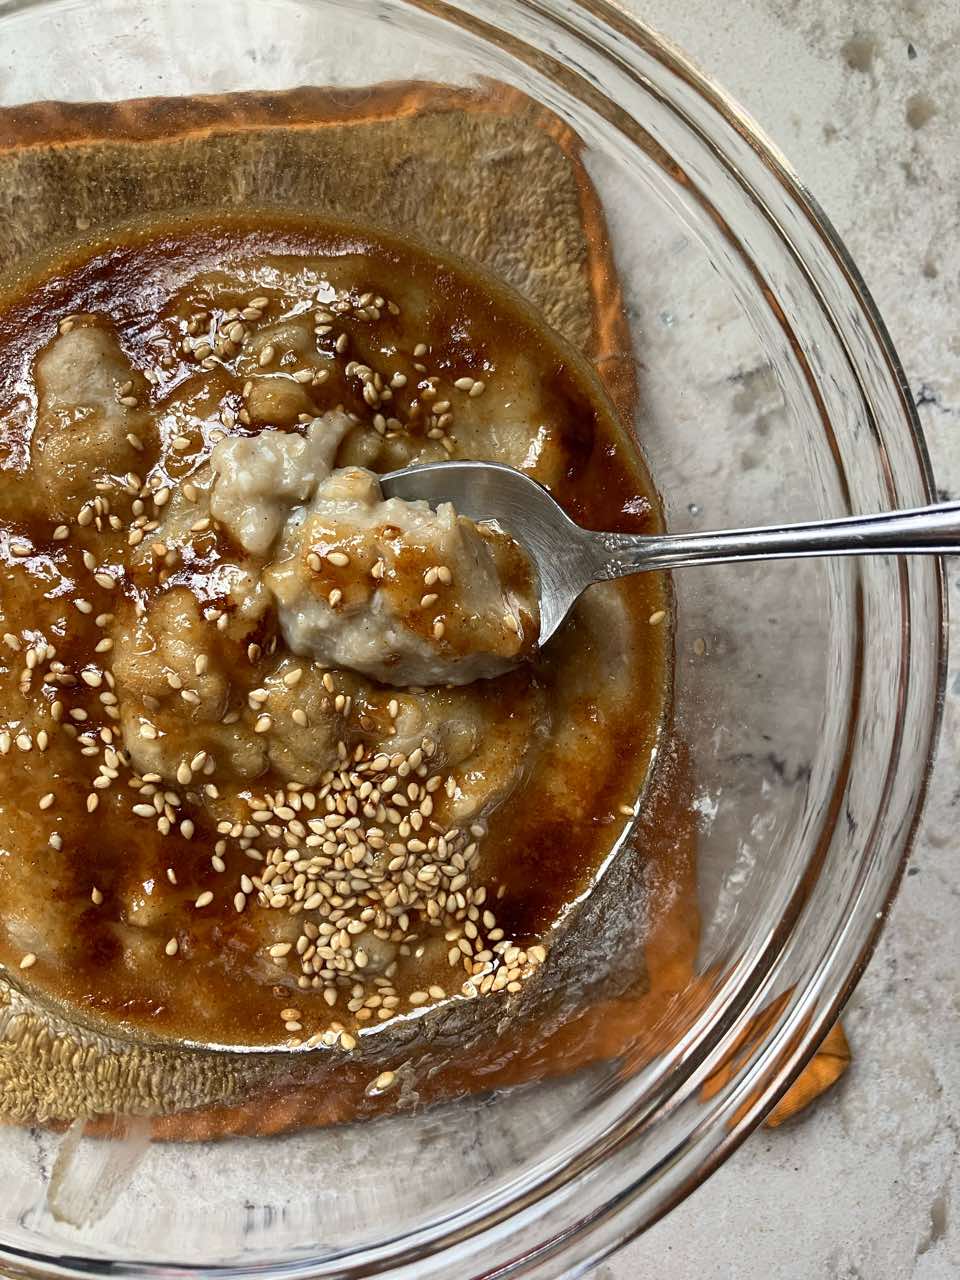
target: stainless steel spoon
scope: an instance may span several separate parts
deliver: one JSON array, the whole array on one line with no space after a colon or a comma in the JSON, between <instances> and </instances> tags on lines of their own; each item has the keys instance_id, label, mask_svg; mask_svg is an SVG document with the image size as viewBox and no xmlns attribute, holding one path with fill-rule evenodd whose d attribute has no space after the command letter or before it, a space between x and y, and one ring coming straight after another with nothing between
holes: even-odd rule
<instances>
[{"instance_id":1,"label":"stainless steel spoon","mask_svg":"<svg viewBox=\"0 0 960 1280\"><path fill-rule=\"evenodd\" d=\"M474 520L494 522L517 539L531 557L539 574L541 621L540 644L545 644L560 625L581 593L592 583L640 572L713 563L833 555L948 553L960 551L960 502L815 522L694 534L648 536L588 531L572 521L543 487L521 471L498 464L470 461L453 461L413 466L381 477L384 496L426 501L432 506L451 501L458 512Z\"/></svg>"}]
</instances>

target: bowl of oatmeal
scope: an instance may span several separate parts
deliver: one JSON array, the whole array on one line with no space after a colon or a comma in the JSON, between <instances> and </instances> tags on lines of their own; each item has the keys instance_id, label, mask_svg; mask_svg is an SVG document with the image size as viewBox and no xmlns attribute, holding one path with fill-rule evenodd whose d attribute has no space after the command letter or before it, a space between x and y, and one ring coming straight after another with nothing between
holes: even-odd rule
<instances>
[{"instance_id":1,"label":"bowl of oatmeal","mask_svg":"<svg viewBox=\"0 0 960 1280\"><path fill-rule=\"evenodd\" d=\"M819 1043L868 957L909 843L937 720L942 609L937 566L909 561L736 566L594 586L556 637L540 647L535 574L511 531L382 495L378 476L420 462L469 457L520 467L587 527L634 532L715 528L920 504L931 497L927 459L894 350L835 233L755 127L673 50L605 5L355 3L196 4L108 2L26 6L0 14L7 75L0 105L0 935L0 1169L12 1193L0 1219L0 1256L21 1275L194 1271L322 1276L559 1276L583 1267L667 1211L747 1135Z\"/></svg>"},{"instance_id":2,"label":"bowl of oatmeal","mask_svg":"<svg viewBox=\"0 0 960 1280\"><path fill-rule=\"evenodd\" d=\"M563 636L539 653L537 586L529 559L507 532L477 524L451 509L382 497L377 472L458 455L511 463L544 481L583 519L601 523L613 498L625 527L656 528L656 492L588 367L491 284L407 242L263 213L254 220L198 219L117 230L105 251L78 250L23 281L7 308L7 553L2 604L9 695L2 737L9 855L0 872L3 961L22 986L105 1030L173 1043L356 1050L365 1033L491 993L514 996L545 960L552 932L590 882L629 822L661 730L668 666L665 583L655 578L593 592ZM27 317L50 311L46 332Z\"/></svg>"}]
</instances>

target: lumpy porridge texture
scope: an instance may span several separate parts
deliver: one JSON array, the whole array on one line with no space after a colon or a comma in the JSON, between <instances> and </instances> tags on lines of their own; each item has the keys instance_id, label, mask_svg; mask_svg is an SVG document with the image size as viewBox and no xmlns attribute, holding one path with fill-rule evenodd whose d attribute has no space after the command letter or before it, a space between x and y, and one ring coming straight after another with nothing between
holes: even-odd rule
<instances>
[{"instance_id":1,"label":"lumpy porridge texture","mask_svg":"<svg viewBox=\"0 0 960 1280\"><path fill-rule=\"evenodd\" d=\"M549 958L551 932L597 872L635 806L661 721L665 665L662 585L655 576L590 592L556 640L538 654L536 582L512 538L441 507L383 499L377 474L414 462L473 456L518 465L549 486L573 517L596 527L655 528L649 485L585 366L511 299L451 264L407 245L304 223L262 221L132 228L107 247L69 254L13 288L0 310L0 600L3 640L0 668L0 960L26 984L94 1020L160 1036L226 1043L327 1045L350 1051L366 1030L450 1000L515 998Z\"/></svg>"},{"instance_id":2,"label":"lumpy porridge texture","mask_svg":"<svg viewBox=\"0 0 960 1280\"><path fill-rule=\"evenodd\" d=\"M352 422L338 409L308 423L302 436L266 429L253 438L235 437L219 442L212 454L211 515L253 556L269 556L279 542L278 556L265 569L265 581L277 602L281 634L291 652L333 666L356 670L389 685L464 684L498 675L532 655L540 622L533 568L510 536L457 515L450 503L432 511L426 504L383 498L375 473L354 466L333 471L333 459Z\"/></svg>"}]
</instances>

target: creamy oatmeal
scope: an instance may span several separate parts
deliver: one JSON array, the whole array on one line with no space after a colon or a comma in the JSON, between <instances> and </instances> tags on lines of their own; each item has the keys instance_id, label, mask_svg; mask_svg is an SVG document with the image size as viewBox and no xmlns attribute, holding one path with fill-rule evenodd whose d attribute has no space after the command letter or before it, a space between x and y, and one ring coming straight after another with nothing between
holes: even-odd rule
<instances>
[{"instance_id":1,"label":"creamy oatmeal","mask_svg":"<svg viewBox=\"0 0 960 1280\"><path fill-rule=\"evenodd\" d=\"M530 562L509 535L457 515L449 503L432 512L426 503L383 498L375 473L356 467L332 469L337 449L353 424L341 409L308 422L302 436L266 428L254 437L231 437L217 444L210 459L214 475L210 498L211 515L251 556L277 555L263 574L276 603L282 637L291 652L326 664L361 672L389 685L464 684L501 674L532 655L539 628L538 591Z\"/></svg>"},{"instance_id":2,"label":"creamy oatmeal","mask_svg":"<svg viewBox=\"0 0 960 1280\"><path fill-rule=\"evenodd\" d=\"M598 528L653 529L655 516L649 483L586 367L509 296L412 246L329 227L265 220L132 229L109 247L65 256L16 288L1 309L0 600L4 651L0 664L0 960L32 988L102 1021L169 1038L354 1047L363 1031L450 1000L515 997L548 958L552 930L602 866L642 788L663 710L666 657L662 583L653 575L592 590L545 652L537 652L537 587L524 554L507 533L466 520L449 507L384 499L376 474L413 462L472 456L519 466L547 485L574 518Z\"/></svg>"}]
</instances>

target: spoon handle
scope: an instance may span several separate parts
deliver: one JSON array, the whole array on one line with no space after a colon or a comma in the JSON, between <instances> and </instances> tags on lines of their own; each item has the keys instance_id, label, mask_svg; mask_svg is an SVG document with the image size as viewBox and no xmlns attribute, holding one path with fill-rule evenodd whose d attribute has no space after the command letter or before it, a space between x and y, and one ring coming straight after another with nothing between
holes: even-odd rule
<instances>
[{"instance_id":1,"label":"spoon handle","mask_svg":"<svg viewBox=\"0 0 960 1280\"><path fill-rule=\"evenodd\" d=\"M898 554L944 554L960 552L960 502L949 502L920 508L796 524L723 531L701 534L659 535L651 536L607 533L595 535L601 564L597 578L615 578L646 570L674 568L711 563L793 558L827 555Z\"/></svg>"}]
</instances>

